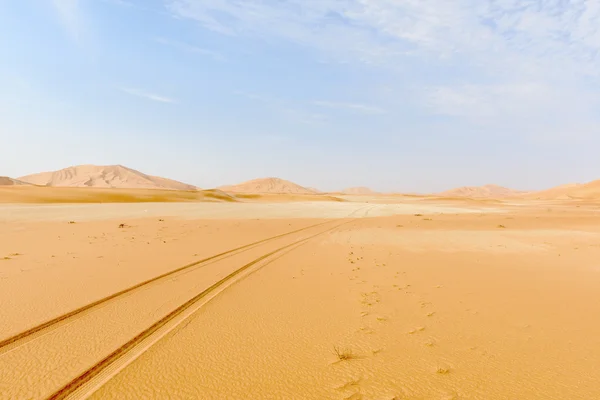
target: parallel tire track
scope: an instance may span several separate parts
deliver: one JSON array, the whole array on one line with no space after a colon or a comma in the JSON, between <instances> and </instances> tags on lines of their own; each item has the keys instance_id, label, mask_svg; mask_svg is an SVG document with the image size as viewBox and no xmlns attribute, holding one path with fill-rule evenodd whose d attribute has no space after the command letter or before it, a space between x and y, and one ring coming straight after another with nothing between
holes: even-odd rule
<instances>
[{"instance_id":1,"label":"parallel tire track","mask_svg":"<svg viewBox=\"0 0 600 400\"><path fill-rule=\"evenodd\" d=\"M61 315L6 339L0 341L0 354L5 352L54 328L58 325L76 317L80 317L109 302L120 297L181 272L222 257L225 258L233 256L239 252L264 243L320 226L332 222L331 220L323 222L261 240L220 253L212 256L183 266L152 278L120 291L95 301L84 306Z\"/></svg>"},{"instance_id":2,"label":"parallel tire track","mask_svg":"<svg viewBox=\"0 0 600 400\"><path fill-rule=\"evenodd\" d=\"M271 256L284 250L304 243L313 238L331 231L343 225L353 222L354 220L344 222L326 230L289 244L263 255L244 265L212 285L189 300L156 322L87 370L68 383L56 392L47 397L47 400L53 400L66 399L83 386L100 374L107 368L154 334L158 330L166 325L191 307L200 300L226 283L248 269Z\"/></svg>"}]
</instances>

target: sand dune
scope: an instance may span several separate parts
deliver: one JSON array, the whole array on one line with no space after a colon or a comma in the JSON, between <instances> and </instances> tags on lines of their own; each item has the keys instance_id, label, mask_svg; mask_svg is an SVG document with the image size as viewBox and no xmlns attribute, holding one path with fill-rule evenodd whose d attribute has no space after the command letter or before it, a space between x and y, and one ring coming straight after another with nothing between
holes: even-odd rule
<instances>
[{"instance_id":1,"label":"sand dune","mask_svg":"<svg viewBox=\"0 0 600 400\"><path fill-rule=\"evenodd\" d=\"M104 166L88 165L70 167L57 171L39 173L26 176L19 178L19 180L29 183L42 186L73 187L117 188L154 189L183 190L198 190L195 186L172 180L160 177L147 175L141 172L119 165Z\"/></svg>"},{"instance_id":2,"label":"sand dune","mask_svg":"<svg viewBox=\"0 0 600 400\"><path fill-rule=\"evenodd\" d=\"M343 194L356 195L371 195L376 194L378 193L374 191L367 187L351 187L353 188L348 188L343 190L342 192Z\"/></svg>"},{"instance_id":3,"label":"sand dune","mask_svg":"<svg viewBox=\"0 0 600 400\"><path fill-rule=\"evenodd\" d=\"M34 186L25 184L13 186L0 186L0 203L27 203L32 204L55 203L120 203L193 202L216 201L233 202L238 201L235 197L217 190L178 191L179 190L103 188L57 187Z\"/></svg>"},{"instance_id":4,"label":"sand dune","mask_svg":"<svg viewBox=\"0 0 600 400\"><path fill-rule=\"evenodd\" d=\"M18 180L3 176L0 176L0 186L12 186L29 185L28 183Z\"/></svg>"},{"instance_id":5,"label":"sand dune","mask_svg":"<svg viewBox=\"0 0 600 400\"><path fill-rule=\"evenodd\" d=\"M546 190L530 193L525 197L532 199L552 200L569 199L595 200L600 198L600 180L596 180L585 184L568 184L562 185Z\"/></svg>"},{"instance_id":6,"label":"sand dune","mask_svg":"<svg viewBox=\"0 0 600 400\"><path fill-rule=\"evenodd\" d=\"M481 186L469 186L457 188L442 192L437 195L447 197L451 197L496 198L516 196L524 194L525 192L520 191L496 185L492 184Z\"/></svg>"},{"instance_id":7,"label":"sand dune","mask_svg":"<svg viewBox=\"0 0 600 400\"><path fill-rule=\"evenodd\" d=\"M255 193L259 194L262 193L285 194L315 194L314 190L309 189L292 182L282 179L274 177L268 178L261 178L241 183L236 185L222 186L218 188L226 192L239 193Z\"/></svg>"}]
</instances>

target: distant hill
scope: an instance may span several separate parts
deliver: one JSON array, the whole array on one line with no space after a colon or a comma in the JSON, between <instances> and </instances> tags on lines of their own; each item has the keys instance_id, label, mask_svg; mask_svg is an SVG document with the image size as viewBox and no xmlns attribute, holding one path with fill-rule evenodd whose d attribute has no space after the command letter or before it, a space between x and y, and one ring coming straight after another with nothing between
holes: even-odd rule
<instances>
[{"instance_id":1,"label":"distant hill","mask_svg":"<svg viewBox=\"0 0 600 400\"><path fill-rule=\"evenodd\" d=\"M354 195L369 195L376 194L378 193L374 191L369 188L365 187L351 187L353 188L348 188L343 190L342 192L343 194Z\"/></svg>"},{"instance_id":2,"label":"distant hill","mask_svg":"<svg viewBox=\"0 0 600 400\"><path fill-rule=\"evenodd\" d=\"M580 199L595 200L600 199L600 180L596 180L591 182L583 184L577 184L579 183L561 185L550 189L529 193L524 197L532 199L552 200L557 199Z\"/></svg>"},{"instance_id":3,"label":"distant hill","mask_svg":"<svg viewBox=\"0 0 600 400\"><path fill-rule=\"evenodd\" d=\"M69 167L61 170L49 172L45 172L29 175L19 178L19 180L27 183L44 186L67 187L121 188L184 190L197 190L197 187L180 182L160 177L147 175L141 172L119 165L102 166L90 165L82 165Z\"/></svg>"},{"instance_id":4,"label":"distant hill","mask_svg":"<svg viewBox=\"0 0 600 400\"><path fill-rule=\"evenodd\" d=\"M29 185L28 183L18 180L3 176L0 176L0 186L10 186L25 185Z\"/></svg>"},{"instance_id":5,"label":"distant hill","mask_svg":"<svg viewBox=\"0 0 600 400\"><path fill-rule=\"evenodd\" d=\"M437 194L440 196L449 197L461 197L484 198L497 198L517 196L525 194L526 192L516 190L496 185L490 184L489 185L479 186L470 186L453 189Z\"/></svg>"},{"instance_id":6,"label":"distant hill","mask_svg":"<svg viewBox=\"0 0 600 400\"><path fill-rule=\"evenodd\" d=\"M289 194L316 194L314 190L301 186L297 184L280 178L271 177L269 178L264 178L256 179L241 183L236 185L222 186L217 189L227 192L236 193L253 193L257 194L266 193Z\"/></svg>"}]
</instances>

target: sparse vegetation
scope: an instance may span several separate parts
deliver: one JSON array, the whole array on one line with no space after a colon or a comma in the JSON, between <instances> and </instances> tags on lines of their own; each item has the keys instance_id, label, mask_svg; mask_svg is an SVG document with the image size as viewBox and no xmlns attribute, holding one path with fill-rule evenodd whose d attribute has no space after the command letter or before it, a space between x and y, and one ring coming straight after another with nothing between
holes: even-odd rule
<instances>
[{"instance_id":1,"label":"sparse vegetation","mask_svg":"<svg viewBox=\"0 0 600 400\"><path fill-rule=\"evenodd\" d=\"M501 224L496 227L503 229L507 228L503 225Z\"/></svg>"},{"instance_id":2,"label":"sparse vegetation","mask_svg":"<svg viewBox=\"0 0 600 400\"><path fill-rule=\"evenodd\" d=\"M347 361L356 358L356 357L351 349L347 348L341 348L337 346L334 346L334 350L333 351L335 356L337 357L338 361Z\"/></svg>"},{"instance_id":3,"label":"sparse vegetation","mask_svg":"<svg viewBox=\"0 0 600 400\"><path fill-rule=\"evenodd\" d=\"M423 216L423 214L414 214L414 216L419 217Z\"/></svg>"},{"instance_id":4,"label":"sparse vegetation","mask_svg":"<svg viewBox=\"0 0 600 400\"><path fill-rule=\"evenodd\" d=\"M450 368L446 366L438 366L436 372L439 374L448 374L450 372Z\"/></svg>"}]
</instances>

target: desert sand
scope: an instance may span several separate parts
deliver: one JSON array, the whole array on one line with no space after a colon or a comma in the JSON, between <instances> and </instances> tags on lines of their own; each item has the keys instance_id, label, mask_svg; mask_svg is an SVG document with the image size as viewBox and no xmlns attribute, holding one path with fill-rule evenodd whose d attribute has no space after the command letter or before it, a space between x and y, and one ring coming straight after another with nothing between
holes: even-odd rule
<instances>
[{"instance_id":1,"label":"desert sand","mask_svg":"<svg viewBox=\"0 0 600 400\"><path fill-rule=\"evenodd\" d=\"M116 188L153 189L188 190L197 190L195 186L164 178L147 175L139 171L120 165L103 166L89 165L82 165L65 168L61 170L49 172L45 172L29 175L18 178L21 181L42 186L71 187Z\"/></svg>"},{"instance_id":2,"label":"desert sand","mask_svg":"<svg viewBox=\"0 0 600 400\"><path fill-rule=\"evenodd\" d=\"M600 381L596 370L600 360L600 327L598 294L600 290L600 202L593 199L469 199L458 197L376 196L340 196L283 194L233 196L213 191L215 198L198 197L176 200L188 192L71 188L8 187L11 200L0 204L0 371L0 399L94 398L105 399L175 398L234 399L600 399ZM97 202L112 192L129 198L128 202ZM154 193L172 197L173 201L137 201ZM96 201L76 204L86 193Z\"/></svg>"}]
</instances>

